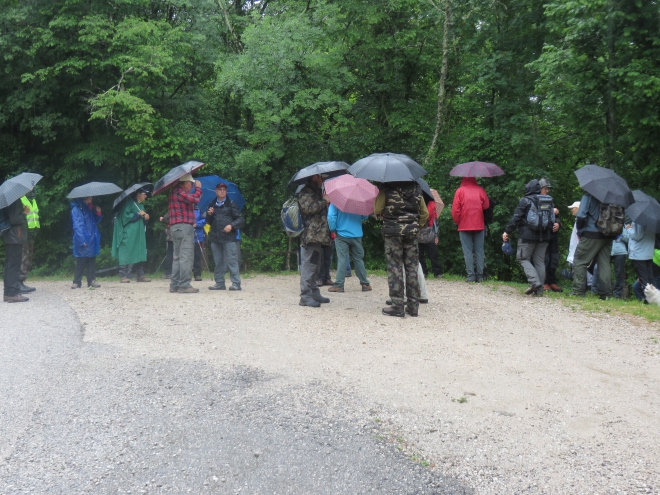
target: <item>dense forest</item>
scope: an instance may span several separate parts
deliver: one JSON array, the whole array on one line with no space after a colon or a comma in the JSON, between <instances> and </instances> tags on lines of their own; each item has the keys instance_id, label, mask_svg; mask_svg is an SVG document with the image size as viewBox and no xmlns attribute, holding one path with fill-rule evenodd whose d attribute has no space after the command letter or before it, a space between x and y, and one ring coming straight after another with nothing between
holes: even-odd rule
<instances>
[{"instance_id":1,"label":"dense forest","mask_svg":"<svg viewBox=\"0 0 660 495\"><path fill-rule=\"evenodd\" d=\"M566 245L572 221L565 207L581 196L573 170L590 162L612 168L636 188L658 197L660 184L660 8L655 0L200 0L173 1L137 0L4 0L0 28L0 179L28 170L45 175L37 189L43 226L36 247L36 267L41 274L71 269L71 232L67 191L90 180L111 181L124 188L143 180L155 181L170 168L192 158L206 163L201 175L215 173L238 184L247 200L243 251L248 252L287 250L287 239L280 226L280 204L295 191L287 183L296 170L317 161L340 160L350 163L374 152L390 151L410 155L430 172L426 178L449 205L460 180L447 174L458 163L475 160L496 162L507 175L479 181L498 202L486 249L490 273L504 279L520 277L518 266L500 252L502 230L529 179L547 177L553 182L555 202L561 207ZM447 210L441 216L440 247L445 268L458 274L464 270L458 234ZM364 237L369 267L385 267L378 224L370 219ZM101 266L110 264L112 196L98 199L104 211ZM163 225L151 224L148 236L151 266L155 269L164 253ZM283 269L283 255L246 257L255 269ZM154 218L167 209L163 194L146 202Z\"/></svg>"}]
</instances>

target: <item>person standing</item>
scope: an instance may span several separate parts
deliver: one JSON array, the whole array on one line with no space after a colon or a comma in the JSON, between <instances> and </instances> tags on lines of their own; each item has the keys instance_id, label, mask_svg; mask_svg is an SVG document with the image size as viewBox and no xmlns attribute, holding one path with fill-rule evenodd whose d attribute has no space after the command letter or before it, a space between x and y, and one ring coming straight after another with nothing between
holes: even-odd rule
<instances>
[{"instance_id":1,"label":"person standing","mask_svg":"<svg viewBox=\"0 0 660 495\"><path fill-rule=\"evenodd\" d=\"M194 180L191 174L187 174L180 178L178 183L170 192L168 205L169 223L173 241L173 253L172 276L170 280L170 293L196 293L200 290L190 286L194 256L194 228L195 220L194 205L198 204L201 198L202 191L200 182ZM191 192L194 184L195 191Z\"/></svg>"},{"instance_id":2,"label":"person standing","mask_svg":"<svg viewBox=\"0 0 660 495\"><path fill-rule=\"evenodd\" d=\"M420 228L424 226L428 220L428 211L422 195L421 188L416 182L394 182L383 184L375 201L374 210L375 215L382 214L383 224L381 232L383 236L388 275L389 296L392 302L391 307L382 308L382 313L388 316L404 317L406 313L414 317L418 316L420 289L417 274L419 263L417 235ZM404 300L406 305L404 311Z\"/></svg>"},{"instance_id":3,"label":"person standing","mask_svg":"<svg viewBox=\"0 0 660 495\"><path fill-rule=\"evenodd\" d=\"M628 256L628 252L627 245L629 241L628 231L624 228L621 234L618 235L614 240L612 244L611 255L611 259L614 266L615 278L615 284L612 290L612 294L615 299L623 299L624 288L626 281L626 259Z\"/></svg>"},{"instance_id":4,"label":"person standing","mask_svg":"<svg viewBox=\"0 0 660 495\"><path fill-rule=\"evenodd\" d=\"M452 204L452 218L457 225L465 262L467 275L466 282L482 282L484 265L484 239L485 233L484 210L488 209L490 202L484 189L478 185L475 177L464 177L455 194ZM476 272L474 262L473 251L476 257Z\"/></svg>"},{"instance_id":5,"label":"person standing","mask_svg":"<svg viewBox=\"0 0 660 495\"><path fill-rule=\"evenodd\" d=\"M70 201L73 230L73 254L76 260L72 289L81 288L83 273L87 273L87 283L89 288L97 288L101 286L95 279L95 259L100 253L100 241L101 235L96 225L103 219L101 208L92 204L92 197L81 198Z\"/></svg>"},{"instance_id":6,"label":"person standing","mask_svg":"<svg viewBox=\"0 0 660 495\"><path fill-rule=\"evenodd\" d=\"M511 233L519 230L519 239L516 251L516 258L524 271L530 286L525 293L529 295L542 296L544 291L543 285L545 278L545 255L549 239L553 229L558 228L553 220L554 215L549 215L547 227L540 225L533 225L529 220L529 211L536 209L539 215L541 211L539 195L543 192L549 192L546 186L543 191L538 180L534 179L526 185L525 194L520 200L509 223L508 223L502 236L504 242L508 241ZM554 213L554 205L549 206Z\"/></svg>"},{"instance_id":7,"label":"person standing","mask_svg":"<svg viewBox=\"0 0 660 495\"><path fill-rule=\"evenodd\" d=\"M329 303L331 299L321 296L317 282L323 261L323 248L331 245L330 231L328 225L328 202L322 193L322 186L325 178L319 173L309 178L299 194L299 209L305 227L300 237L301 247L300 294L299 306L320 307L321 303Z\"/></svg>"},{"instance_id":8,"label":"person standing","mask_svg":"<svg viewBox=\"0 0 660 495\"><path fill-rule=\"evenodd\" d=\"M561 227L559 219L559 210L554 208L555 221L548 239L548 243L544 260L545 270L544 290L550 290L554 292L561 292L564 290L557 285L557 281L556 272L559 265L559 249L558 232ZM549 195L553 187L548 179L543 178L538 181L541 188L541 195Z\"/></svg>"},{"instance_id":9,"label":"person standing","mask_svg":"<svg viewBox=\"0 0 660 495\"><path fill-rule=\"evenodd\" d=\"M209 237L215 264L214 277L216 283L208 288L212 290L226 290L225 273L229 271L231 283L230 291L242 291L239 269L240 265L240 241L238 237L238 230L244 227L244 220L237 204L227 197L227 184L221 183L215 187L216 201L212 202L206 213L206 223L211 226Z\"/></svg>"},{"instance_id":10,"label":"person standing","mask_svg":"<svg viewBox=\"0 0 660 495\"><path fill-rule=\"evenodd\" d=\"M328 210L328 224L330 232L334 232L336 236L334 241L337 252L337 269L336 278L333 286L329 288L329 292L344 292L344 285L346 274L347 262L349 255L353 257L354 263L354 269L362 287L362 291L371 291L372 288L368 279L363 259L364 257L364 249L362 243L363 232L361 223L369 217L343 212L337 208L334 204L330 204Z\"/></svg>"},{"instance_id":11,"label":"person standing","mask_svg":"<svg viewBox=\"0 0 660 495\"><path fill-rule=\"evenodd\" d=\"M152 281L144 275L144 263L147 259L146 236L146 223L150 217L142 206L147 197L148 193L145 189L139 189L123 201L114 220L112 249L111 255L118 260L120 278L120 283L130 283L131 271L135 269L137 282L148 282Z\"/></svg>"},{"instance_id":12,"label":"person standing","mask_svg":"<svg viewBox=\"0 0 660 495\"><path fill-rule=\"evenodd\" d=\"M637 298L647 304L649 304L643 292L648 284L653 284L653 262L655 242L655 234L645 227L635 222L631 222L630 224L626 225L624 231L626 231L629 237L628 254L637 274L640 290L635 290L634 292Z\"/></svg>"},{"instance_id":13,"label":"person standing","mask_svg":"<svg viewBox=\"0 0 660 495\"><path fill-rule=\"evenodd\" d=\"M10 229L2 234L5 245L5 258L3 274L4 294L3 302L13 303L29 301L29 299L22 294L22 286L20 278L21 274L21 268L22 254L24 247L29 241L28 227L26 214L29 214L29 207L23 205L22 200L17 200L8 206L6 211L10 225Z\"/></svg>"},{"instance_id":14,"label":"person standing","mask_svg":"<svg viewBox=\"0 0 660 495\"><path fill-rule=\"evenodd\" d=\"M438 256L438 227L437 223L438 217L435 201L429 201L427 204L427 209L429 213L429 219L426 226L421 230L429 229L432 234L433 240L429 242L421 242L426 239L421 239L419 243L419 259L424 277L428 277L428 268L426 262L426 256L427 254L431 264L432 272L435 278L439 278L443 276L442 269Z\"/></svg>"},{"instance_id":15,"label":"person standing","mask_svg":"<svg viewBox=\"0 0 660 495\"><path fill-rule=\"evenodd\" d=\"M40 229L39 213L39 209L36 201L34 188L20 199L24 207L28 207L30 211L27 213L28 235L28 242L22 246L22 258L20 275L21 287L21 293L28 293L37 290L33 287L29 287L24 284L31 268L34 250L35 241Z\"/></svg>"}]
</instances>

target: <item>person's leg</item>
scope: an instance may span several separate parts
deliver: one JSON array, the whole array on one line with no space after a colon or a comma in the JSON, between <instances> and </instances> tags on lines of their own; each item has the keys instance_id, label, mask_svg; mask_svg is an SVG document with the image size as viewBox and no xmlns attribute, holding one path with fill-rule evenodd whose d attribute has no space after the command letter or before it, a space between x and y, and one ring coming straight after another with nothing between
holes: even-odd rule
<instances>
[{"instance_id":1,"label":"person's leg","mask_svg":"<svg viewBox=\"0 0 660 495\"><path fill-rule=\"evenodd\" d=\"M337 235L334 242L337 253L337 268L336 277L333 286L343 290L346 273L346 260L349 256L350 248L349 240Z\"/></svg>"},{"instance_id":2,"label":"person's leg","mask_svg":"<svg viewBox=\"0 0 660 495\"><path fill-rule=\"evenodd\" d=\"M193 274L196 280L201 279L202 271L202 252L200 244L196 241L194 241L193 269Z\"/></svg>"},{"instance_id":3,"label":"person's leg","mask_svg":"<svg viewBox=\"0 0 660 495\"><path fill-rule=\"evenodd\" d=\"M420 297L419 301L428 302L428 296L427 291L424 274L423 273L421 264L418 264L418 268L417 275L419 286L420 293Z\"/></svg>"},{"instance_id":4,"label":"person's leg","mask_svg":"<svg viewBox=\"0 0 660 495\"><path fill-rule=\"evenodd\" d=\"M546 250L545 263L545 284L550 285L557 285L557 281L556 272L559 265L559 247L557 238L552 238L549 242Z\"/></svg>"},{"instance_id":5,"label":"person's leg","mask_svg":"<svg viewBox=\"0 0 660 495\"><path fill-rule=\"evenodd\" d=\"M319 271L318 278L322 283L324 285L329 282L325 281L331 281L331 277L330 272L331 268L333 249L333 245L327 246L321 246L321 259L319 265Z\"/></svg>"},{"instance_id":6,"label":"person's leg","mask_svg":"<svg viewBox=\"0 0 660 495\"><path fill-rule=\"evenodd\" d=\"M584 297L587 286L587 270L589 265L596 255L600 246L600 245L596 243L597 239L582 237L579 242L576 249L573 266L573 273L572 294Z\"/></svg>"},{"instance_id":7,"label":"person's leg","mask_svg":"<svg viewBox=\"0 0 660 495\"><path fill-rule=\"evenodd\" d=\"M87 270L87 279L88 287L90 287L94 285L96 281L95 270L95 265L96 257L89 257L91 258L87 258L87 264L86 262Z\"/></svg>"},{"instance_id":8,"label":"person's leg","mask_svg":"<svg viewBox=\"0 0 660 495\"><path fill-rule=\"evenodd\" d=\"M145 276L145 270L146 262L140 262L134 265L137 280L140 281L140 280L145 281L147 280Z\"/></svg>"},{"instance_id":9,"label":"person's leg","mask_svg":"<svg viewBox=\"0 0 660 495\"><path fill-rule=\"evenodd\" d=\"M474 264L473 251L473 232L469 231L462 231L458 233L461 243L466 268L467 278L466 280L471 282L475 280Z\"/></svg>"},{"instance_id":10,"label":"person's leg","mask_svg":"<svg viewBox=\"0 0 660 495\"><path fill-rule=\"evenodd\" d=\"M350 256L347 255L346 260L346 277L350 277L352 276L351 271L351 265Z\"/></svg>"},{"instance_id":11,"label":"person's leg","mask_svg":"<svg viewBox=\"0 0 660 495\"><path fill-rule=\"evenodd\" d=\"M389 291L389 295L392 302L392 308L398 312L403 312L404 308L404 284L403 261L403 240L399 237L383 237L387 269Z\"/></svg>"},{"instance_id":12,"label":"person's leg","mask_svg":"<svg viewBox=\"0 0 660 495\"><path fill-rule=\"evenodd\" d=\"M626 255L612 255L612 261L614 265L615 279L615 284L613 288L613 297L619 299L623 297L623 292L624 286L626 279L626 272L625 267L626 259Z\"/></svg>"},{"instance_id":13,"label":"person's leg","mask_svg":"<svg viewBox=\"0 0 660 495\"><path fill-rule=\"evenodd\" d=\"M241 289L240 266L239 267L240 259L240 242L227 242L225 248L225 255L226 265L229 272L230 278L232 285L235 289Z\"/></svg>"},{"instance_id":14,"label":"person's leg","mask_svg":"<svg viewBox=\"0 0 660 495\"><path fill-rule=\"evenodd\" d=\"M632 288L634 296L639 300L641 301L645 300L645 295L641 284L639 280L636 280L633 284ZM634 263L634 260L630 260L633 261Z\"/></svg>"},{"instance_id":15,"label":"person's leg","mask_svg":"<svg viewBox=\"0 0 660 495\"><path fill-rule=\"evenodd\" d=\"M542 290L543 283L545 280L545 257L548 244L547 242L540 242L535 245L531 258L531 261L533 266L537 273L537 278Z\"/></svg>"},{"instance_id":16,"label":"person's leg","mask_svg":"<svg viewBox=\"0 0 660 495\"><path fill-rule=\"evenodd\" d=\"M164 270L165 278L171 278L172 273L173 257L173 245L174 245L173 241L166 241L166 254L164 262L163 261L164 266Z\"/></svg>"},{"instance_id":17,"label":"person's leg","mask_svg":"<svg viewBox=\"0 0 660 495\"><path fill-rule=\"evenodd\" d=\"M81 288L82 282L82 278L86 266L86 262L87 258L77 257L75 259L75 266L74 273L73 284Z\"/></svg>"},{"instance_id":18,"label":"person's leg","mask_svg":"<svg viewBox=\"0 0 660 495\"><path fill-rule=\"evenodd\" d=\"M598 266L599 275L598 282L598 293L601 298L610 296L611 292L611 267L610 263L612 239L598 239L600 248L596 255L595 260Z\"/></svg>"},{"instance_id":19,"label":"person's leg","mask_svg":"<svg viewBox=\"0 0 660 495\"><path fill-rule=\"evenodd\" d=\"M473 232L473 242L474 250L476 258L476 269L475 280L479 282L483 281L484 273L484 245L485 231L483 230Z\"/></svg>"},{"instance_id":20,"label":"person's leg","mask_svg":"<svg viewBox=\"0 0 660 495\"><path fill-rule=\"evenodd\" d=\"M533 243L524 243L520 240L517 245L516 258L520 264L524 271L528 281L533 291L538 291L539 288L542 288L542 280L539 279L539 275L536 268L533 263L532 258L537 245Z\"/></svg>"},{"instance_id":21,"label":"person's leg","mask_svg":"<svg viewBox=\"0 0 660 495\"><path fill-rule=\"evenodd\" d=\"M645 300L644 289L646 288L647 284L651 284L653 281L652 264L652 260L632 260L638 277L639 283L640 292Z\"/></svg>"},{"instance_id":22,"label":"person's leg","mask_svg":"<svg viewBox=\"0 0 660 495\"><path fill-rule=\"evenodd\" d=\"M433 274L437 278L443 274L442 266L439 259L437 246L434 241L433 242L425 244L425 249L429 258L431 262L431 270Z\"/></svg>"},{"instance_id":23,"label":"person's leg","mask_svg":"<svg viewBox=\"0 0 660 495\"><path fill-rule=\"evenodd\" d=\"M591 292L596 295L599 294L599 287L600 273L599 266L597 262L594 262L593 267L592 279L591 288Z\"/></svg>"},{"instance_id":24,"label":"person's leg","mask_svg":"<svg viewBox=\"0 0 660 495\"><path fill-rule=\"evenodd\" d=\"M22 284L26 280L31 267L33 254L36 235L31 232L35 229L31 229L28 233L28 243L23 245L22 246L22 258L20 270L20 280Z\"/></svg>"},{"instance_id":25,"label":"person's leg","mask_svg":"<svg viewBox=\"0 0 660 495\"><path fill-rule=\"evenodd\" d=\"M224 275L225 273L224 268L226 265L224 261L224 250L222 245L211 241L211 248L215 266L214 273L215 287L219 287L226 288Z\"/></svg>"},{"instance_id":26,"label":"person's leg","mask_svg":"<svg viewBox=\"0 0 660 495\"><path fill-rule=\"evenodd\" d=\"M406 295L406 302L409 313L413 316L417 315L419 306L420 292L419 278L417 273L419 265L418 244L415 236L410 238L403 238L403 259L406 285L405 289Z\"/></svg>"},{"instance_id":27,"label":"person's leg","mask_svg":"<svg viewBox=\"0 0 660 495\"><path fill-rule=\"evenodd\" d=\"M127 281L130 279L132 268L133 265L129 264L125 264L127 265L120 265L119 268L119 273L122 282Z\"/></svg>"},{"instance_id":28,"label":"person's leg","mask_svg":"<svg viewBox=\"0 0 660 495\"><path fill-rule=\"evenodd\" d=\"M183 289L192 287L191 285L193 264L194 260L194 228L192 224L177 224L176 227L181 227L180 231L182 236L179 251L179 264L178 287Z\"/></svg>"},{"instance_id":29,"label":"person's leg","mask_svg":"<svg viewBox=\"0 0 660 495\"><path fill-rule=\"evenodd\" d=\"M418 243L419 263L420 263L425 277L428 276L428 268L426 262L426 253L427 255L426 247L427 245L423 243Z\"/></svg>"},{"instance_id":30,"label":"person's leg","mask_svg":"<svg viewBox=\"0 0 660 495\"><path fill-rule=\"evenodd\" d=\"M370 282L367 277L367 272L364 263L364 250L362 242L362 238L357 238L351 239L350 252L353 258L354 262L354 269L359 281L362 286L370 286Z\"/></svg>"},{"instance_id":31,"label":"person's leg","mask_svg":"<svg viewBox=\"0 0 660 495\"><path fill-rule=\"evenodd\" d=\"M181 249L184 239L184 232L182 226L185 224L176 224L170 227L172 237L173 247L172 270L170 282L170 288L176 290L178 289L180 282L182 269L180 261L180 255Z\"/></svg>"},{"instance_id":32,"label":"person's leg","mask_svg":"<svg viewBox=\"0 0 660 495\"><path fill-rule=\"evenodd\" d=\"M317 281L322 261L322 249L320 244L309 244L301 247L301 261L300 284L300 289L301 303L305 301L313 299L313 294L318 291Z\"/></svg>"},{"instance_id":33,"label":"person's leg","mask_svg":"<svg viewBox=\"0 0 660 495\"><path fill-rule=\"evenodd\" d=\"M3 275L4 289L4 297L15 297L20 295L21 287L21 282L20 278L21 274L21 268L23 252L23 245L17 244L5 244L5 259Z\"/></svg>"}]
</instances>

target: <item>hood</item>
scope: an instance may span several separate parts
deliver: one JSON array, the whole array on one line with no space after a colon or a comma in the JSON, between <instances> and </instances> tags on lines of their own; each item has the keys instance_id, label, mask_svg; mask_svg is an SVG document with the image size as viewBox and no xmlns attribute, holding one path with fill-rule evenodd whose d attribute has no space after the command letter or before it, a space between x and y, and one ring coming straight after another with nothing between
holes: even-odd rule
<instances>
[{"instance_id":1,"label":"hood","mask_svg":"<svg viewBox=\"0 0 660 495\"><path fill-rule=\"evenodd\" d=\"M525 185L525 196L540 194L541 190L541 188L538 179L534 179Z\"/></svg>"},{"instance_id":2,"label":"hood","mask_svg":"<svg viewBox=\"0 0 660 495\"><path fill-rule=\"evenodd\" d=\"M464 177L461 182L461 187L471 185L478 186L476 179L477 178L471 177Z\"/></svg>"},{"instance_id":3,"label":"hood","mask_svg":"<svg viewBox=\"0 0 660 495\"><path fill-rule=\"evenodd\" d=\"M83 200L81 198L77 198L70 201L70 206L72 209L76 207L81 207L85 204Z\"/></svg>"}]
</instances>

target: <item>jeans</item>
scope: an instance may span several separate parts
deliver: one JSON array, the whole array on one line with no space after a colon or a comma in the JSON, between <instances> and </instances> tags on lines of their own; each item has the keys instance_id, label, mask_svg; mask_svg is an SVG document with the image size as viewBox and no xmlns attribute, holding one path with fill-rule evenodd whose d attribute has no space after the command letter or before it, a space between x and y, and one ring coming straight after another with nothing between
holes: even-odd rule
<instances>
[{"instance_id":1,"label":"jeans","mask_svg":"<svg viewBox=\"0 0 660 495\"><path fill-rule=\"evenodd\" d=\"M87 282L89 287L91 283L95 278L95 257L77 257L75 267L73 283L80 287L82 283L82 277L84 272L87 271Z\"/></svg>"},{"instance_id":2,"label":"jeans","mask_svg":"<svg viewBox=\"0 0 660 495\"><path fill-rule=\"evenodd\" d=\"M130 278L133 268L135 267L136 276L139 279L144 277L144 271L143 262L140 263L124 265L119 266L119 273L122 278Z\"/></svg>"},{"instance_id":3,"label":"jeans","mask_svg":"<svg viewBox=\"0 0 660 495\"><path fill-rule=\"evenodd\" d=\"M638 277L638 281L634 282L638 289L633 288L636 297L640 300L645 300L644 290L648 284L653 284L654 280L653 273L653 260L631 260Z\"/></svg>"},{"instance_id":4,"label":"jeans","mask_svg":"<svg viewBox=\"0 0 660 495\"><path fill-rule=\"evenodd\" d=\"M194 228L192 224L182 223L178 223L171 226L171 230L173 242L173 253L172 276L170 282L170 287L175 289L191 287L192 271L194 256Z\"/></svg>"},{"instance_id":5,"label":"jeans","mask_svg":"<svg viewBox=\"0 0 660 495\"><path fill-rule=\"evenodd\" d=\"M323 246L320 244L308 244L301 247L301 261L300 284L300 294L301 298L306 299L320 296L320 291L316 283L320 272L323 254Z\"/></svg>"},{"instance_id":6,"label":"jeans","mask_svg":"<svg viewBox=\"0 0 660 495\"><path fill-rule=\"evenodd\" d=\"M469 281L474 281L476 277L483 277L484 259L484 230L479 231L460 231L459 235L461 242L466 267L467 277ZM474 264L473 251L476 255L476 273L474 269Z\"/></svg>"},{"instance_id":7,"label":"jeans","mask_svg":"<svg viewBox=\"0 0 660 495\"><path fill-rule=\"evenodd\" d=\"M4 297L12 297L20 294L21 284L20 274L23 248L23 245L19 244L9 244L5 243L5 258L3 275L4 289Z\"/></svg>"},{"instance_id":8,"label":"jeans","mask_svg":"<svg viewBox=\"0 0 660 495\"><path fill-rule=\"evenodd\" d=\"M517 246L516 257L524 271L528 281L533 289L537 289L543 286L545 279L545 254L548 242L530 243L526 243L519 241Z\"/></svg>"},{"instance_id":9,"label":"jeans","mask_svg":"<svg viewBox=\"0 0 660 495\"><path fill-rule=\"evenodd\" d=\"M618 298L623 298L623 291L626 280L626 260L627 256L624 254L622 255L617 255L611 256L612 261L614 265L615 277L615 284L613 288L613 297Z\"/></svg>"},{"instance_id":10,"label":"jeans","mask_svg":"<svg viewBox=\"0 0 660 495\"><path fill-rule=\"evenodd\" d=\"M612 239L598 239L583 237L580 240L576 249L573 268L574 278L573 276L572 293L579 295L584 295L586 287L586 278L587 268L593 259L599 265L599 278L597 283L600 296L606 296L610 294L611 276L610 260L612 243Z\"/></svg>"},{"instance_id":11,"label":"jeans","mask_svg":"<svg viewBox=\"0 0 660 495\"><path fill-rule=\"evenodd\" d=\"M343 289L346 272L346 261L350 254L353 258L354 264L354 269L361 285L369 285L369 282L363 260L364 256L364 251L362 243L362 237L354 238L347 238L337 235L335 241L335 245L337 252L337 273L334 285Z\"/></svg>"},{"instance_id":12,"label":"jeans","mask_svg":"<svg viewBox=\"0 0 660 495\"><path fill-rule=\"evenodd\" d=\"M240 242L232 242L218 243L212 242L211 247L215 264L214 277L216 285L225 286L225 273L229 271L231 281L233 286L240 287L241 281L239 272L240 262Z\"/></svg>"}]
</instances>

